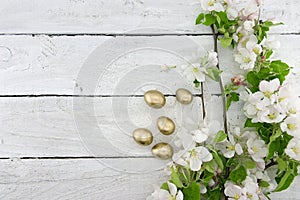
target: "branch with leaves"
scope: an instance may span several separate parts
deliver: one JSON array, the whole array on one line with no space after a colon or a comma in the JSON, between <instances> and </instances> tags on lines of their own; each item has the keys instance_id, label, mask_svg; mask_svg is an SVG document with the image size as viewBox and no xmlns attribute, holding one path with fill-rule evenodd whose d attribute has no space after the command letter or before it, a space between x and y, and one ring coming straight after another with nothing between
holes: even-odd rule
<instances>
[{"instance_id":1,"label":"branch with leaves","mask_svg":"<svg viewBox=\"0 0 300 200\"><path fill-rule=\"evenodd\" d=\"M204 81L206 76L220 82L220 87L222 88L225 118L224 130L215 131L215 124L210 124L205 121L193 131L178 133L180 150L173 155L172 162L167 168L170 176L169 180L146 199L150 200L160 199L193 200L207 199L211 200L228 199L240 200L253 199L269 199L269 194L287 189L298 174L298 167L300 163L300 132L299 99L286 81L291 69L289 65L279 60L273 60L272 58L279 45L273 36L268 35L269 28L282 24L269 21L264 21L260 19L261 2L259 0L241 1L238 5L235 1L221 0L201 0L201 6L203 10L196 19L196 24L211 27L214 41L214 52L209 52L202 61L191 66L183 66L183 73L188 79L192 83L197 87ZM217 58L217 42L224 48L231 48L236 62L243 71L243 74L233 74L230 83L224 86L220 78L221 72ZM242 111L246 119L243 127L227 127L226 110L230 109L232 102L242 102Z\"/></svg>"}]
</instances>

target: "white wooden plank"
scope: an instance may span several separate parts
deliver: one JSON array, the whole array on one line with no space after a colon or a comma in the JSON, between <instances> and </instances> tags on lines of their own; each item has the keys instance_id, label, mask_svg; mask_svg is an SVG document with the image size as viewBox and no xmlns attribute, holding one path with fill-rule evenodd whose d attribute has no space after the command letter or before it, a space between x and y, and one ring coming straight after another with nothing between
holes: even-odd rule
<instances>
[{"instance_id":1,"label":"white wooden plank","mask_svg":"<svg viewBox=\"0 0 300 200\"><path fill-rule=\"evenodd\" d=\"M132 166L132 170L136 169L141 171L134 173L130 173L123 171L117 171L103 164L103 159L93 160L95 159L68 159L38 160L26 160L14 159L0 160L0 168L6 170L0 170L0 199L59 199L103 199L107 200L122 199L136 199L134 200L145 199L153 190L153 185L159 185L168 179L162 170L156 170L149 172L149 168L156 167L153 159L129 158L125 159L110 159L110 162L116 165L127 166ZM299 190L300 178L297 177L291 187L291 188L285 191L271 195L272 199L277 200L299 200L300 195ZM142 170L146 170L148 172L141 173Z\"/></svg>"},{"instance_id":2,"label":"white wooden plank","mask_svg":"<svg viewBox=\"0 0 300 200\"><path fill-rule=\"evenodd\" d=\"M82 68L83 64L90 54L99 46L103 47L103 51L109 52L112 57L118 50L120 46L114 46L115 39L108 37L79 36L73 37L54 37L40 36L36 37L22 36L0 36L0 54L2 58L0 61L0 95L41 94L74 94L74 90L79 94L85 94L89 95L94 94L108 95L117 94L142 94L142 86L154 86L169 93L174 93L177 87L189 87L183 78L179 78L180 74L173 70L167 73L161 71L160 66L165 65L174 65L183 63L183 61L175 55L160 51L146 49L134 52L120 58L106 68L105 72L95 88L87 86L85 87L80 85L76 82L78 74ZM295 67L294 71L299 72L300 59L296 52L300 52L299 35L279 36L278 38L282 44L280 49L277 53L277 57L285 61ZM150 43L162 43L162 45L180 52L188 59L195 53L189 46L183 44L184 39L180 37L167 37L155 37L152 41L148 39L154 37L135 37L132 42L136 41L139 43L146 40ZM232 57L232 49L225 50L220 47L220 65L224 72L222 77L226 84L234 74L238 73L239 69ZM202 37L188 37L206 50L212 49L212 40L210 36ZM218 84L212 84L210 81L209 86L210 93L219 93ZM100 66L92 69L91 73L100 73L104 66ZM108 45L104 43L111 39ZM179 44L175 41L182 41ZM170 42L172 46L167 46Z\"/></svg>"},{"instance_id":3,"label":"white wooden plank","mask_svg":"<svg viewBox=\"0 0 300 200\"><path fill-rule=\"evenodd\" d=\"M190 60L191 55L196 54L198 48L200 53L205 54L204 49L211 49L213 44L211 38L207 36L203 37L179 37L173 36L151 37L96 37L92 36L60 37L55 37L39 36L35 37L27 36L0 36L0 54L2 58L0 61L0 95L40 94L74 94L74 89L76 94L87 95L99 94L103 95L138 94L143 94L142 90L148 87L156 87L167 93L171 93L175 94L176 89L180 87L189 87L189 85L178 71L174 70L167 72L162 72L161 67L165 65L173 66L171 65L185 64L187 61L182 58ZM199 93L199 91L194 91L194 93Z\"/></svg>"},{"instance_id":4,"label":"white wooden plank","mask_svg":"<svg viewBox=\"0 0 300 200\"><path fill-rule=\"evenodd\" d=\"M0 160L0 168L6 170L0 170L0 199L61 199L103 199L107 200L122 199L136 199L134 200L145 199L153 190L153 185L158 185L167 179L162 170L149 171L148 169L153 165L153 159L128 159L110 160L120 165L131 165L138 170L144 169L145 173L138 172L134 173L130 173L123 171L116 171L100 163L102 160L87 159L47 160L20 160L16 159L10 160Z\"/></svg>"},{"instance_id":5,"label":"white wooden plank","mask_svg":"<svg viewBox=\"0 0 300 200\"><path fill-rule=\"evenodd\" d=\"M202 26L195 26L194 23L197 16L201 11L200 3L196 0L175 0L154 1L148 0L117 0L111 1L99 0L80 1L70 0L24 0L20 1L16 0L1 0L0 25L0 33L55 33L100 33L109 34L130 32L149 34L162 31L152 30L146 30L146 28L164 29L164 33L210 33L209 28ZM276 32L283 32L287 33L300 31L298 9L299 0L292 0L284 2L268 0L265 0L263 15L264 18L273 18L285 22L286 26L279 28L275 28ZM144 29L139 31L136 29Z\"/></svg>"},{"instance_id":6,"label":"white wooden plank","mask_svg":"<svg viewBox=\"0 0 300 200\"><path fill-rule=\"evenodd\" d=\"M163 141L173 143L177 133L181 130L178 128L172 136L164 136L160 134L156 127L156 119L160 116L164 115L172 118L178 127L187 124L186 118L189 117L197 123L202 117L202 109L200 97L196 97L191 105L183 106L175 101L175 97L167 97L167 102L163 109L152 109L145 104L143 97L131 97L83 98L79 97L75 98L67 97L15 98L1 97L0 102L1 111L0 116L1 125L0 128L0 157L38 157L71 156L121 157L132 156L151 156L150 149L156 142ZM154 136L154 141L152 145L148 147L142 147L136 144L132 138L132 131L140 127L145 127L152 131Z\"/></svg>"}]
</instances>

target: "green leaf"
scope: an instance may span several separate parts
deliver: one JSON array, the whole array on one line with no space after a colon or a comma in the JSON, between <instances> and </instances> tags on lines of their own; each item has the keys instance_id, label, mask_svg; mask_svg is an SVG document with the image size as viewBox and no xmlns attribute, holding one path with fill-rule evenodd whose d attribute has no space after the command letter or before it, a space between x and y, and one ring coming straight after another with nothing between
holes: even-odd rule
<instances>
[{"instance_id":1,"label":"green leaf","mask_svg":"<svg viewBox=\"0 0 300 200\"><path fill-rule=\"evenodd\" d=\"M184 200L200 200L200 185L198 183L194 182L191 184L186 188L184 188L182 192L183 192L184 196Z\"/></svg>"},{"instance_id":2,"label":"green leaf","mask_svg":"<svg viewBox=\"0 0 300 200\"><path fill-rule=\"evenodd\" d=\"M245 179L247 175L247 171L245 167L241 165L239 166L232 171L231 172L229 176L229 179L236 183L240 183L245 180Z\"/></svg>"},{"instance_id":3,"label":"green leaf","mask_svg":"<svg viewBox=\"0 0 300 200\"><path fill-rule=\"evenodd\" d=\"M212 200L218 200L222 199L220 197L221 193L221 189L218 187L217 187L212 190L208 189L206 195L207 193L207 199Z\"/></svg>"},{"instance_id":4,"label":"green leaf","mask_svg":"<svg viewBox=\"0 0 300 200\"><path fill-rule=\"evenodd\" d=\"M196 78L193 83L194 83L194 84L197 89L200 85L200 83Z\"/></svg>"},{"instance_id":5,"label":"green leaf","mask_svg":"<svg viewBox=\"0 0 300 200\"><path fill-rule=\"evenodd\" d=\"M221 22L228 23L228 18L226 12L219 12L215 14L221 19L219 20L223 21Z\"/></svg>"},{"instance_id":6,"label":"green leaf","mask_svg":"<svg viewBox=\"0 0 300 200\"><path fill-rule=\"evenodd\" d=\"M248 83L250 83L252 87L252 88L249 89L253 92L259 91L258 90L258 86L260 82L260 80L257 75L256 72L252 71L251 71L247 73L247 79Z\"/></svg>"},{"instance_id":7,"label":"green leaf","mask_svg":"<svg viewBox=\"0 0 300 200\"><path fill-rule=\"evenodd\" d=\"M214 139L215 142L217 143L222 142L227 138L227 134L225 132L221 130L222 131L218 131Z\"/></svg>"},{"instance_id":8,"label":"green leaf","mask_svg":"<svg viewBox=\"0 0 300 200\"><path fill-rule=\"evenodd\" d=\"M258 128L264 125L261 123L252 123L251 119L247 118L247 119L244 126L245 128L248 127L253 127Z\"/></svg>"},{"instance_id":9,"label":"green leaf","mask_svg":"<svg viewBox=\"0 0 300 200\"><path fill-rule=\"evenodd\" d=\"M247 159L243 161L243 165L248 169L254 169L256 166L255 160L254 162L252 159Z\"/></svg>"},{"instance_id":10,"label":"green leaf","mask_svg":"<svg viewBox=\"0 0 300 200\"><path fill-rule=\"evenodd\" d=\"M209 26L215 23L216 21L216 17L214 15L210 14L206 14L200 13L202 14L199 14L196 20L196 24L202 24L208 26Z\"/></svg>"},{"instance_id":11,"label":"green leaf","mask_svg":"<svg viewBox=\"0 0 300 200\"><path fill-rule=\"evenodd\" d=\"M168 191L169 190L168 185L166 182L162 184L160 188Z\"/></svg>"},{"instance_id":12,"label":"green leaf","mask_svg":"<svg viewBox=\"0 0 300 200\"><path fill-rule=\"evenodd\" d=\"M275 60L277 61L272 61L270 65L270 67L272 71L274 74L274 78L278 78L279 79L281 84L284 82L286 76L289 74L290 68L287 64L279 60Z\"/></svg>"},{"instance_id":13,"label":"green leaf","mask_svg":"<svg viewBox=\"0 0 300 200\"><path fill-rule=\"evenodd\" d=\"M232 92L228 94L226 104L226 110L228 110L229 109L232 102L234 101L235 102L239 101L239 97L238 93L234 92Z\"/></svg>"},{"instance_id":14,"label":"green leaf","mask_svg":"<svg viewBox=\"0 0 300 200\"><path fill-rule=\"evenodd\" d=\"M262 180L259 182L259 186L262 187L268 187L271 185L267 182Z\"/></svg>"},{"instance_id":15,"label":"green leaf","mask_svg":"<svg viewBox=\"0 0 300 200\"><path fill-rule=\"evenodd\" d=\"M196 26L198 24L202 24L203 22L203 20L205 16L202 12L201 14L199 14L196 20Z\"/></svg>"},{"instance_id":16,"label":"green leaf","mask_svg":"<svg viewBox=\"0 0 300 200\"><path fill-rule=\"evenodd\" d=\"M220 75L222 72L221 70L216 67L209 67L207 68L206 69L206 75L213 80L218 82L219 80L220 82Z\"/></svg>"},{"instance_id":17,"label":"green leaf","mask_svg":"<svg viewBox=\"0 0 300 200\"><path fill-rule=\"evenodd\" d=\"M215 162L216 161L212 160L208 162L206 162L203 164L204 170L205 168L208 172L213 173L215 172Z\"/></svg>"},{"instance_id":18,"label":"green leaf","mask_svg":"<svg viewBox=\"0 0 300 200\"><path fill-rule=\"evenodd\" d=\"M171 181L179 188L180 188L184 187L179 177L179 176L178 172L173 169L172 170L171 177Z\"/></svg>"},{"instance_id":19,"label":"green leaf","mask_svg":"<svg viewBox=\"0 0 300 200\"><path fill-rule=\"evenodd\" d=\"M272 142L276 140L276 139L282 135L282 132L280 128L279 128L271 135L270 140L270 142Z\"/></svg>"},{"instance_id":20,"label":"green leaf","mask_svg":"<svg viewBox=\"0 0 300 200\"><path fill-rule=\"evenodd\" d=\"M277 139L276 140L269 143L268 146L268 154L266 158L266 160L268 160L272 158L275 152L277 152L280 147L280 141L281 140Z\"/></svg>"},{"instance_id":21,"label":"green leaf","mask_svg":"<svg viewBox=\"0 0 300 200\"><path fill-rule=\"evenodd\" d=\"M278 184L276 190L275 188L274 192L278 192L282 191L286 189L290 186L293 181L295 176L293 174L291 169L289 167L288 169L280 180Z\"/></svg>"},{"instance_id":22,"label":"green leaf","mask_svg":"<svg viewBox=\"0 0 300 200\"><path fill-rule=\"evenodd\" d=\"M224 48L226 48L230 46L233 40L231 37L222 37L224 38L219 38L219 40L221 44Z\"/></svg>"},{"instance_id":23,"label":"green leaf","mask_svg":"<svg viewBox=\"0 0 300 200\"><path fill-rule=\"evenodd\" d=\"M223 172L224 169L224 165L222 160L218 153L216 151L212 151L212 155L213 155L215 161L219 167Z\"/></svg>"},{"instance_id":24,"label":"green leaf","mask_svg":"<svg viewBox=\"0 0 300 200\"><path fill-rule=\"evenodd\" d=\"M208 184L212 179L214 177L214 173L211 173L207 171L206 170L202 179L201 177L201 182L202 180L204 184L207 185L208 185Z\"/></svg>"},{"instance_id":25,"label":"green leaf","mask_svg":"<svg viewBox=\"0 0 300 200\"><path fill-rule=\"evenodd\" d=\"M276 161L277 161L278 165L278 169L281 171L285 171L287 166L285 161L283 161L283 158L282 160L279 156Z\"/></svg>"}]
</instances>

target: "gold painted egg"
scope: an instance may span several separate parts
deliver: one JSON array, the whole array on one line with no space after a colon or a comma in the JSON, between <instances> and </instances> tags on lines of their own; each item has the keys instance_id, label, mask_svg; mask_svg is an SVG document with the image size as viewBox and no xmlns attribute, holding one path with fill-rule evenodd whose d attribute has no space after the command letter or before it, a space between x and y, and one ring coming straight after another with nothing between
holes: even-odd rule
<instances>
[{"instance_id":1,"label":"gold painted egg","mask_svg":"<svg viewBox=\"0 0 300 200\"><path fill-rule=\"evenodd\" d=\"M164 160L171 158L173 154L173 150L172 146L168 145L170 144L164 143L160 143L156 144L156 145L152 147L152 154L156 157L161 159Z\"/></svg>"},{"instance_id":2,"label":"gold painted egg","mask_svg":"<svg viewBox=\"0 0 300 200\"><path fill-rule=\"evenodd\" d=\"M193 99L193 96L191 92L190 91L183 88L181 88L177 90L176 93L176 97L177 101L181 103L182 104L186 105L191 103Z\"/></svg>"},{"instance_id":3,"label":"gold painted egg","mask_svg":"<svg viewBox=\"0 0 300 200\"><path fill-rule=\"evenodd\" d=\"M150 107L155 108L161 108L165 105L166 101L166 100L163 94L160 92L156 90L151 90L147 91L144 95L144 99L145 101Z\"/></svg>"},{"instance_id":4,"label":"gold painted egg","mask_svg":"<svg viewBox=\"0 0 300 200\"><path fill-rule=\"evenodd\" d=\"M175 130L175 123L170 118L162 116L157 119L157 126L160 132L165 135L171 135Z\"/></svg>"},{"instance_id":5,"label":"gold painted egg","mask_svg":"<svg viewBox=\"0 0 300 200\"><path fill-rule=\"evenodd\" d=\"M134 129L133 136L134 140L139 144L145 146L149 145L151 144L153 140L153 136L151 132L147 129L143 128L139 128L135 130Z\"/></svg>"}]
</instances>

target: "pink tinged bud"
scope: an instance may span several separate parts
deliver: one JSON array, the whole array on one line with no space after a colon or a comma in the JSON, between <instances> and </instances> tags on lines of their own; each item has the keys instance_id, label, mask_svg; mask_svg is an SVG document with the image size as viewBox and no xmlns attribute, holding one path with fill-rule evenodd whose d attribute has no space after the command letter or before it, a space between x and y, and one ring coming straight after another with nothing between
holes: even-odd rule
<instances>
[{"instance_id":1,"label":"pink tinged bud","mask_svg":"<svg viewBox=\"0 0 300 200\"><path fill-rule=\"evenodd\" d=\"M232 79L231 77L231 81L234 85L239 86L243 85L244 83L243 84L244 80L244 77L241 75L238 75L234 76Z\"/></svg>"}]
</instances>

